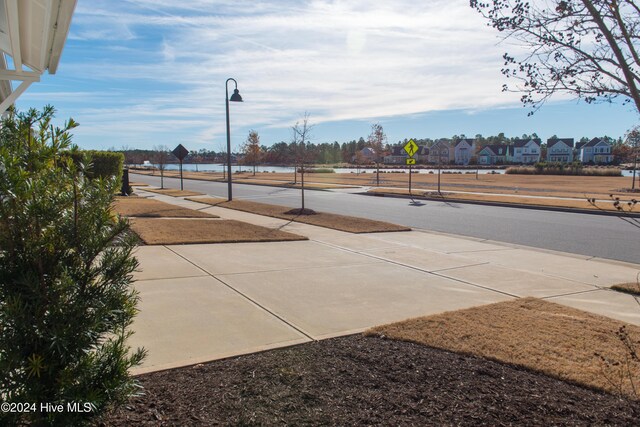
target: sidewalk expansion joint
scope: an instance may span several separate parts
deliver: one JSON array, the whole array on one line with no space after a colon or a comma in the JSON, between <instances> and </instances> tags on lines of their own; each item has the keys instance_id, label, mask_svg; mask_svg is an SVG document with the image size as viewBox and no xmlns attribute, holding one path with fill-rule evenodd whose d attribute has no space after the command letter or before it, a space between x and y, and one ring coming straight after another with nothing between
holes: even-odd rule
<instances>
[{"instance_id":1,"label":"sidewalk expansion joint","mask_svg":"<svg viewBox=\"0 0 640 427\"><path fill-rule=\"evenodd\" d=\"M541 299L550 299L563 297L577 295L596 292L602 290L607 290L607 288L598 288L594 289L586 290L581 291L571 292L563 294L553 295L542 297L539 298Z\"/></svg>"},{"instance_id":2,"label":"sidewalk expansion joint","mask_svg":"<svg viewBox=\"0 0 640 427\"><path fill-rule=\"evenodd\" d=\"M312 341L318 341L314 337L300 328L296 326L279 315L242 292L227 283L218 277L217 277L187 258L178 253L170 248L167 247L167 249L204 272L209 276L221 283L226 287L235 293L239 295L253 304L271 315L287 325L307 338Z\"/></svg>"},{"instance_id":3,"label":"sidewalk expansion joint","mask_svg":"<svg viewBox=\"0 0 640 427\"><path fill-rule=\"evenodd\" d=\"M422 273L429 274L464 284L470 286L479 288L516 298L520 298L519 296L485 286L469 282L459 279L446 276L438 273L414 266L391 260L377 256L357 251L332 244L316 240L313 240L318 243L338 249L368 257L395 265L414 270Z\"/></svg>"}]
</instances>

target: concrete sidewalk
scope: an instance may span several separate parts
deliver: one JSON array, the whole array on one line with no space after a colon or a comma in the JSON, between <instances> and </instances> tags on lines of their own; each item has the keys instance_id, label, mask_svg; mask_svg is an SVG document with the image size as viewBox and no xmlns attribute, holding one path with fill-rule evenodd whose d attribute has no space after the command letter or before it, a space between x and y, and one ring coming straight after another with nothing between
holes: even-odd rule
<instances>
[{"instance_id":1,"label":"concrete sidewalk","mask_svg":"<svg viewBox=\"0 0 640 427\"><path fill-rule=\"evenodd\" d=\"M144 366L134 372L139 373L198 363L215 359L357 332L373 326L414 317L528 296L537 297L640 325L640 306L635 297L608 290L612 284L636 281L640 266L482 240L423 231L365 234L358 235L231 210L140 191L158 200L208 212L218 216L305 235L311 240L295 242L142 246L135 251L141 265L134 285L141 293L140 312L133 326L132 347L143 346L150 351Z\"/></svg>"}]
</instances>

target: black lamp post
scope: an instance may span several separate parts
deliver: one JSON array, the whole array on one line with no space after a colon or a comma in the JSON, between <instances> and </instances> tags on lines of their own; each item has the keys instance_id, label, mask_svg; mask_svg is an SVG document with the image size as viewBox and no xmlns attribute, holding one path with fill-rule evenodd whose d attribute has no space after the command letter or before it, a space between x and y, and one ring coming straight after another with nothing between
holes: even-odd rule
<instances>
[{"instance_id":1,"label":"black lamp post","mask_svg":"<svg viewBox=\"0 0 640 427\"><path fill-rule=\"evenodd\" d=\"M231 158L230 128L229 111L229 101L238 102L243 102L242 97L241 97L237 88L237 83L235 79L229 77L225 84L226 94L225 98L226 106L226 118L227 140L227 168L228 190L228 201L232 201L232 181ZM228 81L233 81L235 85L234 93L229 98L228 87Z\"/></svg>"}]
</instances>

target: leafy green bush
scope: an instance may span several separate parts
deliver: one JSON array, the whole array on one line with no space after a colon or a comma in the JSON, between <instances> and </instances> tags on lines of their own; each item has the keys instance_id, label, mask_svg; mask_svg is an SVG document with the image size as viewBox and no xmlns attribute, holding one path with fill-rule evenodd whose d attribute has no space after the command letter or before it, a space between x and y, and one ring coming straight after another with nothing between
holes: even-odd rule
<instances>
[{"instance_id":1,"label":"leafy green bush","mask_svg":"<svg viewBox=\"0 0 640 427\"><path fill-rule=\"evenodd\" d=\"M115 177L119 183L122 177L124 162L124 155L119 152L115 152L91 150L77 150L70 154L77 166L81 163L85 165L85 170L88 177L93 178L107 178Z\"/></svg>"},{"instance_id":2,"label":"leafy green bush","mask_svg":"<svg viewBox=\"0 0 640 427\"><path fill-rule=\"evenodd\" d=\"M0 128L0 395L3 402L34 405L27 413L0 411L0 425L79 425L87 423L115 403L124 401L139 389L127 370L143 361L145 351L141 349L131 353L126 341L131 333L128 329L136 312L137 294L131 287L132 273L138 264L132 253L135 243L125 220L113 215L110 210L117 184L116 177L89 179L81 167L64 152L72 147L69 131L77 125L71 118L62 129L49 125L55 110L46 106L43 111L30 110L25 113L10 112ZM63 405L61 412L41 411L41 404ZM68 405L74 403L88 412L73 412Z\"/></svg>"}]
</instances>

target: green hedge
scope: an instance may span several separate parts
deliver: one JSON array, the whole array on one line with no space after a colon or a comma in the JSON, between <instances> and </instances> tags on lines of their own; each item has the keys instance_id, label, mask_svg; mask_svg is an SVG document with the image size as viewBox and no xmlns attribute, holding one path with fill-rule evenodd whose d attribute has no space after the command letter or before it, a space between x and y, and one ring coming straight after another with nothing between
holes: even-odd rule
<instances>
[{"instance_id":1,"label":"green hedge","mask_svg":"<svg viewBox=\"0 0 640 427\"><path fill-rule=\"evenodd\" d=\"M117 152L90 150L86 150L84 151L76 151L71 153L74 162L78 163L81 161L89 161L92 167L88 168L88 176L92 178L98 177L103 178L116 177L119 183L122 177L124 163L124 154Z\"/></svg>"}]
</instances>

